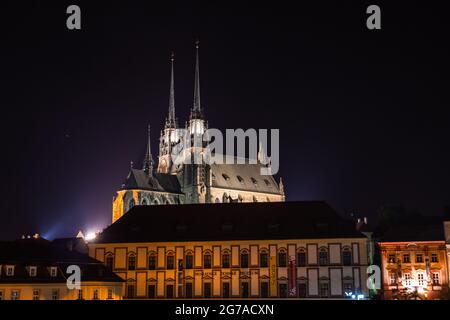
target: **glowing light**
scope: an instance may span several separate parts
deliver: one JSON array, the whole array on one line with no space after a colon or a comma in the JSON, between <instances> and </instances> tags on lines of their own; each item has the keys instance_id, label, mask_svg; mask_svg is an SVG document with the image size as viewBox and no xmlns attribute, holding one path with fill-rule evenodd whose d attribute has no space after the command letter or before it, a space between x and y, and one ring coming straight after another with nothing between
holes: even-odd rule
<instances>
[{"instance_id":1,"label":"glowing light","mask_svg":"<svg viewBox=\"0 0 450 320\"><path fill-rule=\"evenodd\" d=\"M90 241L95 239L97 235L95 232L90 232L86 234L85 239L86 241Z\"/></svg>"}]
</instances>

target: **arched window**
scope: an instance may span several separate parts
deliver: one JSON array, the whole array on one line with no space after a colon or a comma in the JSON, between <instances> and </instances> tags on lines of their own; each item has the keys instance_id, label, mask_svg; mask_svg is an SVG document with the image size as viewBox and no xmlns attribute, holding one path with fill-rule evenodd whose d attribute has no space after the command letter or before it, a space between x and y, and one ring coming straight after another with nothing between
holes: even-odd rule
<instances>
[{"instance_id":1,"label":"arched window","mask_svg":"<svg viewBox=\"0 0 450 320\"><path fill-rule=\"evenodd\" d=\"M298 250L297 255L297 266L302 267L306 266L306 250L303 248L302 248Z\"/></svg>"},{"instance_id":2,"label":"arched window","mask_svg":"<svg viewBox=\"0 0 450 320\"><path fill-rule=\"evenodd\" d=\"M280 249L280 251L278 253L278 266L281 267L286 267L287 265L287 254L285 250L284 249Z\"/></svg>"},{"instance_id":3,"label":"arched window","mask_svg":"<svg viewBox=\"0 0 450 320\"><path fill-rule=\"evenodd\" d=\"M342 256L342 262L344 266L348 266L352 264L352 254L350 248L347 247L343 249Z\"/></svg>"},{"instance_id":4,"label":"arched window","mask_svg":"<svg viewBox=\"0 0 450 320\"><path fill-rule=\"evenodd\" d=\"M230 268L230 255L229 251L224 251L222 254L222 268Z\"/></svg>"},{"instance_id":5,"label":"arched window","mask_svg":"<svg viewBox=\"0 0 450 320\"><path fill-rule=\"evenodd\" d=\"M175 257L173 252L168 252L166 258L166 269L172 270L175 269Z\"/></svg>"},{"instance_id":6,"label":"arched window","mask_svg":"<svg viewBox=\"0 0 450 320\"><path fill-rule=\"evenodd\" d=\"M319 251L319 265L326 266L324 265L328 265L328 250L326 248L322 247Z\"/></svg>"},{"instance_id":7,"label":"arched window","mask_svg":"<svg viewBox=\"0 0 450 320\"><path fill-rule=\"evenodd\" d=\"M223 203L227 203L228 201L228 197L227 193L224 193L222 197L222 201Z\"/></svg>"},{"instance_id":8,"label":"arched window","mask_svg":"<svg viewBox=\"0 0 450 320\"><path fill-rule=\"evenodd\" d=\"M157 259L157 254L155 252L151 252L148 257L148 269L150 270L154 270L156 269Z\"/></svg>"},{"instance_id":9,"label":"arched window","mask_svg":"<svg viewBox=\"0 0 450 320\"><path fill-rule=\"evenodd\" d=\"M267 250L261 250L259 258L260 266L261 267L268 267L268 263L269 259L268 252Z\"/></svg>"},{"instance_id":10,"label":"arched window","mask_svg":"<svg viewBox=\"0 0 450 320\"><path fill-rule=\"evenodd\" d=\"M149 203L147 199L145 198L143 198L141 202L141 205L149 205Z\"/></svg>"},{"instance_id":11,"label":"arched window","mask_svg":"<svg viewBox=\"0 0 450 320\"><path fill-rule=\"evenodd\" d=\"M106 267L110 270L113 270L114 260L114 259L112 254L108 254L105 259L105 263Z\"/></svg>"},{"instance_id":12,"label":"arched window","mask_svg":"<svg viewBox=\"0 0 450 320\"><path fill-rule=\"evenodd\" d=\"M128 270L135 270L136 268L136 258L134 254L130 254L128 257Z\"/></svg>"},{"instance_id":13,"label":"arched window","mask_svg":"<svg viewBox=\"0 0 450 320\"><path fill-rule=\"evenodd\" d=\"M185 258L186 262L185 260L185 268L188 269L192 269L193 267L193 263L194 257L192 252L187 252Z\"/></svg>"},{"instance_id":14,"label":"arched window","mask_svg":"<svg viewBox=\"0 0 450 320\"><path fill-rule=\"evenodd\" d=\"M247 250L243 250L240 255L240 267L243 268L248 268L249 266L249 254Z\"/></svg>"},{"instance_id":15,"label":"arched window","mask_svg":"<svg viewBox=\"0 0 450 320\"><path fill-rule=\"evenodd\" d=\"M210 269L212 264L212 256L210 252L206 252L203 257L203 268L208 269Z\"/></svg>"},{"instance_id":16,"label":"arched window","mask_svg":"<svg viewBox=\"0 0 450 320\"><path fill-rule=\"evenodd\" d=\"M216 198L215 201L215 203L220 203L220 199L218 198Z\"/></svg>"}]
</instances>

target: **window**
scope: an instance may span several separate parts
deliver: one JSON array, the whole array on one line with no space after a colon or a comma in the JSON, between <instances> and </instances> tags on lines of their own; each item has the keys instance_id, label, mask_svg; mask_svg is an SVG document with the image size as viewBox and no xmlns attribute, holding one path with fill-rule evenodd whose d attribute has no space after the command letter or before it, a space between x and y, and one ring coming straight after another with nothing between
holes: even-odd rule
<instances>
[{"instance_id":1,"label":"window","mask_svg":"<svg viewBox=\"0 0 450 320\"><path fill-rule=\"evenodd\" d=\"M141 205L149 205L149 201L145 198L143 198L141 202Z\"/></svg>"},{"instance_id":2,"label":"window","mask_svg":"<svg viewBox=\"0 0 450 320\"><path fill-rule=\"evenodd\" d=\"M155 297L156 299L156 285L154 284L150 284L148 287L148 298L154 299Z\"/></svg>"},{"instance_id":3,"label":"window","mask_svg":"<svg viewBox=\"0 0 450 320\"><path fill-rule=\"evenodd\" d=\"M127 298L129 299L133 299L135 296L135 285L133 284L128 284L127 287Z\"/></svg>"},{"instance_id":4,"label":"window","mask_svg":"<svg viewBox=\"0 0 450 320\"><path fill-rule=\"evenodd\" d=\"M410 286L411 284L411 275L410 273L406 273L404 274L405 286Z\"/></svg>"},{"instance_id":5,"label":"window","mask_svg":"<svg viewBox=\"0 0 450 320\"><path fill-rule=\"evenodd\" d=\"M323 266L328 265L328 253L327 249L323 248L321 248L319 252L319 265Z\"/></svg>"},{"instance_id":6,"label":"window","mask_svg":"<svg viewBox=\"0 0 450 320\"><path fill-rule=\"evenodd\" d=\"M205 282L204 285L204 297L207 298L211 298L211 283L209 282Z\"/></svg>"},{"instance_id":7,"label":"window","mask_svg":"<svg viewBox=\"0 0 450 320\"><path fill-rule=\"evenodd\" d=\"M390 285L395 285L396 283L396 274L394 273L390 273Z\"/></svg>"},{"instance_id":8,"label":"window","mask_svg":"<svg viewBox=\"0 0 450 320\"><path fill-rule=\"evenodd\" d=\"M14 276L14 266L6 266L6 276Z\"/></svg>"},{"instance_id":9,"label":"window","mask_svg":"<svg viewBox=\"0 0 450 320\"><path fill-rule=\"evenodd\" d=\"M343 289L344 287L344 293L348 293L348 294L352 292L353 292L353 286L352 282L348 281L344 282Z\"/></svg>"},{"instance_id":10,"label":"window","mask_svg":"<svg viewBox=\"0 0 450 320\"><path fill-rule=\"evenodd\" d=\"M261 252L260 255L260 267L268 267L268 253L266 252Z\"/></svg>"},{"instance_id":11,"label":"window","mask_svg":"<svg viewBox=\"0 0 450 320\"><path fill-rule=\"evenodd\" d=\"M105 264L106 266L109 270L113 270L113 266L114 262L113 256L111 254L107 255L107 256L105 260Z\"/></svg>"},{"instance_id":12,"label":"window","mask_svg":"<svg viewBox=\"0 0 450 320\"><path fill-rule=\"evenodd\" d=\"M193 267L193 254L190 254L190 253L186 255L186 259L185 266L186 269L192 269Z\"/></svg>"},{"instance_id":13,"label":"window","mask_svg":"<svg viewBox=\"0 0 450 320\"><path fill-rule=\"evenodd\" d=\"M59 300L59 290L57 289L52 289L52 300ZM98 294L98 290L94 290L94 297L95 295L95 291L97 291L97 296Z\"/></svg>"},{"instance_id":14,"label":"window","mask_svg":"<svg viewBox=\"0 0 450 320\"><path fill-rule=\"evenodd\" d=\"M173 298L174 296L174 286L172 284L168 284L167 286L166 284L166 298Z\"/></svg>"},{"instance_id":15,"label":"window","mask_svg":"<svg viewBox=\"0 0 450 320\"><path fill-rule=\"evenodd\" d=\"M410 263L410 255L408 254L404 254L403 257L403 263Z\"/></svg>"},{"instance_id":16,"label":"window","mask_svg":"<svg viewBox=\"0 0 450 320\"><path fill-rule=\"evenodd\" d=\"M241 294L242 298L248 298L249 296L249 283L247 282L242 282L241 285Z\"/></svg>"},{"instance_id":17,"label":"window","mask_svg":"<svg viewBox=\"0 0 450 320\"><path fill-rule=\"evenodd\" d=\"M174 269L174 255L168 255L166 258L166 268L171 270Z\"/></svg>"},{"instance_id":18,"label":"window","mask_svg":"<svg viewBox=\"0 0 450 320\"><path fill-rule=\"evenodd\" d=\"M394 263L396 262L396 258L395 254L389 254L388 261L388 263Z\"/></svg>"},{"instance_id":19,"label":"window","mask_svg":"<svg viewBox=\"0 0 450 320\"><path fill-rule=\"evenodd\" d=\"M238 180L242 185L244 183L244 179L240 176L238 174L237 178Z\"/></svg>"},{"instance_id":20,"label":"window","mask_svg":"<svg viewBox=\"0 0 450 320\"><path fill-rule=\"evenodd\" d=\"M157 258L156 254L153 253L149 255L148 262L148 266L149 270L155 270L156 268L156 256Z\"/></svg>"},{"instance_id":21,"label":"window","mask_svg":"<svg viewBox=\"0 0 450 320\"><path fill-rule=\"evenodd\" d=\"M207 269L210 269L211 267L211 255L210 253L206 253L204 256L203 267Z\"/></svg>"},{"instance_id":22,"label":"window","mask_svg":"<svg viewBox=\"0 0 450 320\"><path fill-rule=\"evenodd\" d=\"M128 270L135 270L136 268L136 259L135 255L131 254L130 256L129 254L128 261Z\"/></svg>"},{"instance_id":23,"label":"window","mask_svg":"<svg viewBox=\"0 0 450 320\"><path fill-rule=\"evenodd\" d=\"M223 178L227 181L231 180L230 179L230 177L226 174L222 174Z\"/></svg>"},{"instance_id":24,"label":"window","mask_svg":"<svg viewBox=\"0 0 450 320\"><path fill-rule=\"evenodd\" d=\"M434 252L431 256L431 262L436 263L438 262L438 255L435 253Z\"/></svg>"},{"instance_id":25,"label":"window","mask_svg":"<svg viewBox=\"0 0 450 320\"><path fill-rule=\"evenodd\" d=\"M298 286L298 294L300 298L306 298L307 296L307 288L306 283L299 283Z\"/></svg>"},{"instance_id":26,"label":"window","mask_svg":"<svg viewBox=\"0 0 450 320\"><path fill-rule=\"evenodd\" d=\"M4 291L2 290L0 290L0 300L4 300Z\"/></svg>"},{"instance_id":27,"label":"window","mask_svg":"<svg viewBox=\"0 0 450 320\"><path fill-rule=\"evenodd\" d=\"M187 282L189 283L186 283L185 292L185 297L188 298L192 298L193 296L193 284L191 282Z\"/></svg>"},{"instance_id":28,"label":"window","mask_svg":"<svg viewBox=\"0 0 450 320\"><path fill-rule=\"evenodd\" d=\"M287 288L287 284L283 283L281 284L279 284L279 297L282 298L287 298L287 292L288 292Z\"/></svg>"},{"instance_id":29,"label":"window","mask_svg":"<svg viewBox=\"0 0 450 320\"><path fill-rule=\"evenodd\" d=\"M248 268L249 266L249 255L247 251L243 251L245 252L241 252L240 259L240 264L241 268Z\"/></svg>"},{"instance_id":30,"label":"window","mask_svg":"<svg viewBox=\"0 0 450 320\"><path fill-rule=\"evenodd\" d=\"M113 298L113 289L109 288L107 294L107 298L108 300L112 300Z\"/></svg>"},{"instance_id":31,"label":"window","mask_svg":"<svg viewBox=\"0 0 450 320\"><path fill-rule=\"evenodd\" d=\"M278 254L278 266L281 267L286 267L287 265L287 255L285 251L280 251Z\"/></svg>"},{"instance_id":32,"label":"window","mask_svg":"<svg viewBox=\"0 0 450 320\"><path fill-rule=\"evenodd\" d=\"M130 199L129 203L128 204L128 210L130 210L135 206L135 202L134 199Z\"/></svg>"},{"instance_id":33,"label":"window","mask_svg":"<svg viewBox=\"0 0 450 320\"><path fill-rule=\"evenodd\" d=\"M99 293L98 289L94 289L93 294L93 300L98 300L99 298Z\"/></svg>"},{"instance_id":34,"label":"window","mask_svg":"<svg viewBox=\"0 0 450 320\"><path fill-rule=\"evenodd\" d=\"M416 263L423 263L423 255L421 254L416 254Z\"/></svg>"},{"instance_id":35,"label":"window","mask_svg":"<svg viewBox=\"0 0 450 320\"><path fill-rule=\"evenodd\" d=\"M422 273L418 273L417 275L418 285L420 286L424 286L425 284L424 278L424 274Z\"/></svg>"},{"instance_id":36,"label":"window","mask_svg":"<svg viewBox=\"0 0 450 320\"><path fill-rule=\"evenodd\" d=\"M257 180L255 178L251 177L251 180L254 185L257 186Z\"/></svg>"},{"instance_id":37,"label":"window","mask_svg":"<svg viewBox=\"0 0 450 320\"><path fill-rule=\"evenodd\" d=\"M230 254L228 253L224 253L222 256L222 268L230 268Z\"/></svg>"},{"instance_id":38,"label":"window","mask_svg":"<svg viewBox=\"0 0 450 320\"><path fill-rule=\"evenodd\" d=\"M222 294L223 298L229 298L230 296L230 283L228 282L224 282L222 285Z\"/></svg>"},{"instance_id":39,"label":"window","mask_svg":"<svg viewBox=\"0 0 450 320\"><path fill-rule=\"evenodd\" d=\"M83 290L81 289L79 290L78 291L78 300L83 300Z\"/></svg>"},{"instance_id":40,"label":"window","mask_svg":"<svg viewBox=\"0 0 450 320\"><path fill-rule=\"evenodd\" d=\"M40 290L38 289L34 289L33 292L33 300L40 300Z\"/></svg>"},{"instance_id":41,"label":"window","mask_svg":"<svg viewBox=\"0 0 450 320\"><path fill-rule=\"evenodd\" d=\"M34 266L30 266L29 269L29 273L30 277L36 277L37 273L37 267Z\"/></svg>"},{"instance_id":42,"label":"window","mask_svg":"<svg viewBox=\"0 0 450 320\"><path fill-rule=\"evenodd\" d=\"M440 285L440 279L439 274L440 273L436 272L432 274L433 285Z\"/></svg>"},{"instance_id":43,"label":"window","mask_svg":"<svg viewBox=\"0 0 450 320\"><path fill-rule=\"evenodd\" d=\"M302 267L306 266L306 252L303 250L302 250L297 253L297 266Z\"/></svg>"},{"instance_id":44,"label":"window","mask_svg":"<svg viewBox=\"0 0 450 320\"><path fill-rule=\"evenodd\" d=\"M264 179L264 181L266 185L266 186L270 186L270 182L266 179Z\"/></svg>"},{"instance_id":45,"label":"window","mask_svg":"<svg viewBox=\"0 0 450 320\"><path fill-rule=\"evenodd\" d=\"M352 256L351 252L349 248L345 248L342 254L342 261L344 266L350 266L352 263Z\"/></svg>"},{"instance_id":46,"label":"window","mask_svg":"<svg viewBox=\"0 0 450 320\"><path fill-rule=\"evenodd\" d=\"M13 289L12 291L11 289L11 300L20 300L20 291L18 290Z\"/></svg>"},{"instance_id":47,"label":"window","mask_svg":"<svg viewBox=\"0 0 450 320\"><path fill-rule=\"evenodd\" d=\"M328 297L329 293L328 294L329 288L328 283L326 283L322 282L321 284L320 282L320 296L323 297Z\"/></svg>"},{"instance_id":48,"label":"window","mask_svg":"<svg viewBox=\"0 0 450 320\"><path fill-rule=\"evenodd\" d=\"M57 275L57 267L50 267L50 276L52 277L56 277Z\"/></svg>"}]
</instances>

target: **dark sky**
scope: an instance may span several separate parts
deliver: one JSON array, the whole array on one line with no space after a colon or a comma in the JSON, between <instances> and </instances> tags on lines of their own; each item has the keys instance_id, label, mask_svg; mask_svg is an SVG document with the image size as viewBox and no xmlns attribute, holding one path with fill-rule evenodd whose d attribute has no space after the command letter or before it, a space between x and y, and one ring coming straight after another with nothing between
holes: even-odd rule
<instances>
[{"instance_id":1,"label":"dark sky","mask_svg":"<svg viewBox=\"0 0 450 320\"><path fill-rule=\"evenodd\" d=\"M1 49L1 91L3 152L1 156L2 184L0 239L14 239L24 233L38 232L49 238L74 235L78 229L89 230L106 226L111 220L111 199L127 174L131 160L140 166L145 151L147 122L153 126L153 154L157 155L157 139L167 111L169 84L169 53L174 49L176 56L176 112L183 124L192 105L194 52L193 41L199 36L201 43L200 56L202 103L211 128L279 128L281 138L280 175L284 179L288 200L326 200L342 213L373 217L376 209L383 204L401 205L428 214L439 214L450 201L449 102L449 58L448 13L439 3L402 1L378 2L382 11L382 30L370 31L365 27L367 2L346 1L288 4L228 5L176 4L165 6L145 2L75 1L15 1L2 4ZM82 8L82 31L66 30L66 6L77 3Z\"/></svg>"}]
</instances>

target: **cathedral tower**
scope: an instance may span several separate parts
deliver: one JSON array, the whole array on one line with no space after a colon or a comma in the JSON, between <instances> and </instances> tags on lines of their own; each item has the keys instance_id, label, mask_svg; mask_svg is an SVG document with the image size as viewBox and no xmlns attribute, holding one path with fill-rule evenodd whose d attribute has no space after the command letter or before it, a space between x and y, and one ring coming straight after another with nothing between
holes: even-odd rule
<instances>
[{"instance_id":1,"label":"cathedral tower","mask_svg":"<svg viewBox=\"0 0 450 320\"><path fill-rule=\"evenodd\" d=\"M173 160L171 156L173 146L178 143L179 139L178 134L178 123L177 119L175 115L175 106L174 83L174 55L172 52L170 62L171 60L171 78L170 83L169 106L169 110L168 115L166 119L164 128L161 132L160 140L159 153L159 159L157 173L167 173L172 174L176 173L177 168L173 167Z\"/></svg>"}]
</instances>

